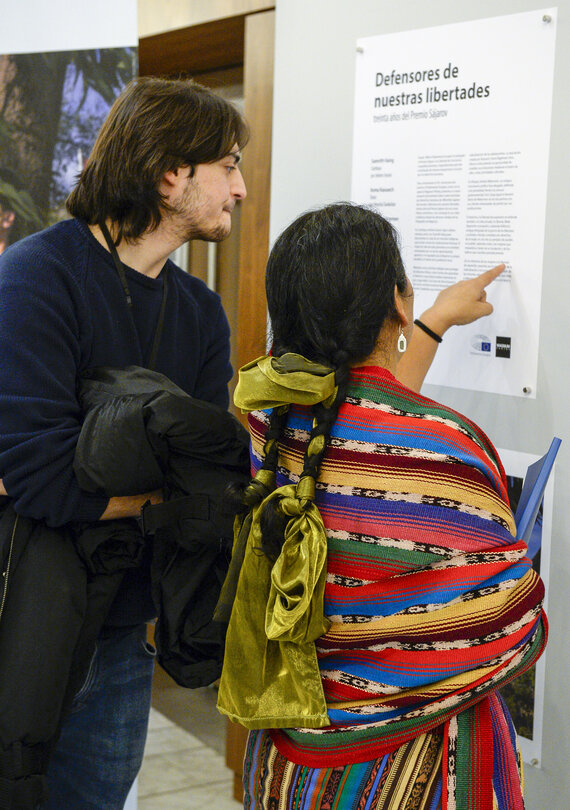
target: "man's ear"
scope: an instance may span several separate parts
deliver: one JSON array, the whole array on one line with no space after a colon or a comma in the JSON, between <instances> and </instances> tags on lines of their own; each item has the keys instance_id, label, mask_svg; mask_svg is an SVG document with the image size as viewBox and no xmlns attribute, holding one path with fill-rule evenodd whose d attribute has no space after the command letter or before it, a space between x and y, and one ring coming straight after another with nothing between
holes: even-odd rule
<instances>
[{"instance_id":1,"label":"man's ear","mask_svg":"<svg viewBox=\"0 0 570 810\"><path fill-rule=\"evenodd\" d=\"M182 166L173 170L169 170L164 173L159 184L159 191L163 197L168 197L173 193L179 193L186 184L188 180L192 175L191 167L187 166Z\"/></svg>"},{"instance_id":2,"label":"man's ear","mask_svg":"<svg viewBox=\"0 0 570 810\"><path fill-rule=\"evenodd\" d=\"M159 190L163 193L167 194L175 190L178 185L180 181L180 175L181 173L179 169L171 170L164 173L159 186Z\"/></svg>"},{"instance_id":3,"label":"man's ear","mask_svg":"<svg viewBox=\"0 0 570 810\"><path fill-rule=\"evenodd\" d=\"M406 313L406 308L404 304L404 300L402 295L399 291L397 285L395 285L394 290L394 302L398 320L400 325L404 328L409 325L409 319Z\"/></svg>"}]
</instances>

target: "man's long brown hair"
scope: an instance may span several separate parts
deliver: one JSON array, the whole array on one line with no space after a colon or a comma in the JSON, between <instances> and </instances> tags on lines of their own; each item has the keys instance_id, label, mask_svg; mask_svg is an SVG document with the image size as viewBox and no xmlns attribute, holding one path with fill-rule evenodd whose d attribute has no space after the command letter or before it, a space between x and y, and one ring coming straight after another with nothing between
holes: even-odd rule
<instances>
[{"instance_id":1,"label":"man's long brown hair","mask_svg":"<svg viewBox=\"0 0 570 810\"><path fill-rule=\"evenodd\" d=\"M156 229L168 208L159 191L159 184L165 172L218 160L229 154L235 144L240 148L247 142L248 132L246 124L234 106L193 80L141 77L130 82L114 103L100 131L88 161L66 203L67 210L73 216L93 225L110 218L115 225L117 243L122 240L134 241L144 233Z\"/></svg>"}]
</instances>

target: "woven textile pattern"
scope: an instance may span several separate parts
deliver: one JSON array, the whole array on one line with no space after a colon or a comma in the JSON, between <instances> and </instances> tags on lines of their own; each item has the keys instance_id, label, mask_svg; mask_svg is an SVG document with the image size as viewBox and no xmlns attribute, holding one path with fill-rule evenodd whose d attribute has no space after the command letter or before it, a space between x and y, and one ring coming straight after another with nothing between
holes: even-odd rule
<instances>
[{"instance_id":1,"label":"woven textile pattern","mask_svg":"<svg viewBox=\"0 0 570 810\"><path fill-rule=\"evenodd\" d=\"M328 555L324 612L333 624L316 645L331 726L323 729L272 730L271 737L280 753L296 764L317 768L367 762L395 751L400 746L438 727L443 728L443 808L523 808L513 726L496 690L533 664L544 648L546 629L542 608L543 586L526 555L526 546L516 541L513 517L508 504L504 472L495 451L484 433L466 418L401 386L388 371L375 367L353 368L348 395L334 426L317 485L317 503L327 531ZM279 485L298 481L311 423L310 410L295 406L280 444ZM268 415L259 411L250 416L253 470L258 469Z\"/></svg>"},{"instance_id":2,"label":"woven textile pattern","mask_svg":"<svg viewBox=\"0 0 570 810\"><path fill-rule=\"evenodd\" d=\"M257 731L250 734L244 761L244 810L259 810L267 808L294 808L298 810L411 810L440 810L442 783L441 774L442 736L434 732L422 735L403 745L395 751L368 762L325 768L311 768L289 762L275 747L267 731Z\"/></svg>"}]
</instances>

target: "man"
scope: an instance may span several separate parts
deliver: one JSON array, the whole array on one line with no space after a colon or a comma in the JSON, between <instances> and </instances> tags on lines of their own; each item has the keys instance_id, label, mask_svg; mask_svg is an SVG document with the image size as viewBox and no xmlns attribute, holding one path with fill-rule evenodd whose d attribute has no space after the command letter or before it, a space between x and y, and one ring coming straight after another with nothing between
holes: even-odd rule
<instances>
[{"instance_id":1,"label":"man","mask_svg":"<svg viewBox=\"0 0 570 810\"><path fill-rule=\"evenodd\" d=\"M182 272L167 257L188 239L222 240L230 233L232 209L247 194L238 164L248 131L238 112L228 103L191 81L139 78L130 83L113 106L67 205L72 218L17 243L0 256L0 477L17 513L57 527L73 522L136 517L145 501L160 501L160 492L113 498L81 491L73 472L73 458L82 418L76 394L77 381L89 366L151 365L193 396L224 407L228 405L227 384L231 376L228 324L219 299L202 282ZM148 562L129 572L107 618L84 686L80 690L48 768L49 809L121 808L142 761L150 701L153 657L145 642L145 623L153 617Z\"/></svg>"}]
</instances>

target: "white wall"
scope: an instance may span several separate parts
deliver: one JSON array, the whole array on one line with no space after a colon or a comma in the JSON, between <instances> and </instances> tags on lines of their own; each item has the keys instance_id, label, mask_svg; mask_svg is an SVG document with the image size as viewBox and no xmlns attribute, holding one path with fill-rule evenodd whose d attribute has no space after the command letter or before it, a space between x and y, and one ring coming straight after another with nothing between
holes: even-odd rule
<instances>
[{"instance_id":1,"label":"white wall","mask_svg":"<svg viewBox=\"0 0 570 810\"><path fill-rule=\"evenodd\" d=\"M570 662L567 617L570 605L570 500L567 496L570 459L570 420L568 372L568 311L570 307L570 236L569 209L570 167L568 159L570 124L570 0L558 2L557 42L544 259L538 386L536 401L426 385L424 392L473 418L499 447L543 455L554 434L564 439L557 461L549 597L550 642L547 652L543 753L541 770L526 766L527 810L566 810L570 805L570 702L567 685ZM546 8L553 4L524 0L310 0L277 0L271 219L271 241L299 213L314 206L350 198L355 46L358 37L408 30Z\"/></svg>"}]
</instances>

